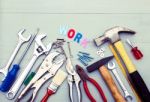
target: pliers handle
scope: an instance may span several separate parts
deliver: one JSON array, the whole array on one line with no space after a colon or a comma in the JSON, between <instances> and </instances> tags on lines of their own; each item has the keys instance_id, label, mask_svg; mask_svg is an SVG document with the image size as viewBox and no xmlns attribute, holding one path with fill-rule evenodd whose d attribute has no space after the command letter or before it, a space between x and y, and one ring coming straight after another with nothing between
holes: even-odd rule
<instances>
[{"instance_id":1,"label":"pliers handle","mask_svg":"<svg viewBox=\"0 0 150 102\"><path fill-rule=\"evenodd\" d=\"M88 76L83 69L84 68L82 68L78 65L76 65L77 73L78 73L80 77L83 82L83 86L86 93L88 97L91 101L92 102L96 102L96 101L92 95L91 94L88 87L87 82L88 81L95 86L99 93L102 98L103 102L107 102L107 100L103 91L99 84L93 79Z\"/></svg>"},{"instance_id":2,"label":"pliers handle","mask_svg":"<svg viewBox=\"0 0 150 102\"><path fill-rule=\"evenodd\" d=\"M75 85L77 92L78 98L78 102L81 102L82 98L81 94L80 85L81 80L78 74L77 73L74 75L68 75L68 79L66 80L68 80L69 90L69 95L71 102L74 102L73 91L73 86Z\"/></svg>"},{"instance_id":3,"label":"pliers handle","mask_svg":"<svg viewBox=\"0 0 150 102\"><path fill-rule=\"evenodd\" d=\"M89 81L95 86L102 98L103 102L107 102L107 100L104 93L103 92L102 88L100 86L94 79L90 78L87 80ZM85 91L87 95L91 101L92 102L96 102L96 101L93 96L92 96L90 92L86 81L83 81L83 86Z\"/></svg>"}]
</instances>

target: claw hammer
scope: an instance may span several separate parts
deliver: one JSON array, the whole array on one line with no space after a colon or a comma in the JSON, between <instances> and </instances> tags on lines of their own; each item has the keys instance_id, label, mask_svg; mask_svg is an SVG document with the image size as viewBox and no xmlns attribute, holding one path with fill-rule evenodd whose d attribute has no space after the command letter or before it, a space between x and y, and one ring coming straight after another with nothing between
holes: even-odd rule
<instances>
[{"instance_id":1,"label":"claw hammer","mask_svg":"<svg viewBox=\"0 0 150 102\"><path fill-rule=\"evenodd\" d=\"M144 102L149 102L150 98L150 93L144 81L140 75L135 67L135 66L130 59L123 45L119 36L119 34L124 33L124 34L126 33L131 34L135 34L135 31L132 30L124 27L117 26L115 27L114 27L110 29L106 30L106 32L101 36L95 39L94 40L94 41L97 47L98 46L99 46L108 41L112 42L111 43L117 51L121 57L126 66L129 73L129 75L133 84L133 85L135 88L140 97L143 101Z\"/></svg>"}]
</instances>

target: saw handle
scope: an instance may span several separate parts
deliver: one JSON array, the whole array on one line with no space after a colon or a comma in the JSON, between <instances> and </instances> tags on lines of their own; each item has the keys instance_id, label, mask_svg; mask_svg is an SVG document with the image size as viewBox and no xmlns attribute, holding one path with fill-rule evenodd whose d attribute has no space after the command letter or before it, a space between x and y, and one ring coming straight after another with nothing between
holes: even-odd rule
<instances>
[{"instance_id":1,"label":"saw handle","mask_svg":"<svg viewBox=\"0 0 150 102\"><path fill-rule=\"evenodd\" d=\"M47 91L45 95L42 99L41 102L47 102L48 98L55 93L51 90L47 89Z\"/></svg>"},{"instance_id":2,"label":"saw handle","mask_svg":"<svg viewBox=\"0 0 150 102\"><path fill-rule=\"evenodd\" d=\"M115 101L116 102L126 102L122 95L121 94L114 81L111 75L108 70L105 66L103 66L99 68L99 71L103 78L109 88L111 92L113 97L114 97Z\"/></svg>"},{"instance_id":3,"label":"saw handle","mask_svg":"<svg viewBox=\"0 0 150 102\"><path fill-rule=\"evenodd\" d=\"M14 82L16 78L18 72L20 68L21 67L17 64L14 64L13 67L8 73L6 77L2 83L0 89L2 92L6 92L10 89Z\"/></svg>"},{"instance_id":4,"label":"saw handle","mask_svg":"<svg viewBox=\"0 0 150 102\"><path fill-rule=\"evenodd\" d=\"M136 69L134 65L131 61L127 54L127 52L126 52L124 47L121 41L119 41L114 44L114 45L119 53L125 64L129 73L131 79L134 85L134 88L135 86L137 92L141 98L144 102L149 102L150 98L150 93L144 81Z\"/></svg>"}]
</instances>

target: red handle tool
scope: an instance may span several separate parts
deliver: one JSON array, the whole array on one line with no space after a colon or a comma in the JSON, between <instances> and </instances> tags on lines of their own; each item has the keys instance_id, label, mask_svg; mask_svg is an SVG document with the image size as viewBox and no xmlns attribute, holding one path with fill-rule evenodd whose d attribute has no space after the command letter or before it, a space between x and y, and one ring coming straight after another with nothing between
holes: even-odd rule
<instances>
[{"instance_id":1,"label":"red handle tool","mask_svg":"<svg viewBox=\"0 0 150 102\"><path fill-rule=\"evenodd\" d=\"M140 59L144 56L143 55L140 50L136 47L132 48L131 50L133 54L136 59Z\"/></svg>"},{"instance_id":2,"label":"red handle tool","mask_svg":"<svg viewBox=\"0 0 150 102\"><path fill-rule=\"evenodd\" d=\"M142 58L143 56L142 52L138 49L138 47L133 46L133 44L129 41L131 40L127 39L127 43L132 47L131 51L136 59L138 60Z\"/></svg>"},{"instance_id":3,"label":"red handle tool","mask_svg":"<svg viewBox=\"0 0 150 102\"><path fill-rule=\"evenodd\" d=\"M91 94L88 87L87 82L88 80L90 82L95 86L99 93L102 98L103 102L107 102L107 100L103 91L99 84L93 79L88 76L83 69L84 68L82 68L78 65L76 65L77 70L77 74L78 73L80 77L83 82L83 86L86 93L88 97L91 101L92 102L97 102Z\"/></svg>"},{"instance_id":4,"label":"red handle tool","mask_svg":"<svg viewBox=\"0 0 150 102\"><path fill-rule=\"evenodd\" d=\"M47 91L45 95L41 101L42 102L47 102L48 98L56 92L51 91L53 90L47 89Z\"/></svg>"},{"instance_id":5,"label":"red handle tool","mask_svg":"<svg viewBox=\"0 0 150 102\"><path fill-rule=\"evenodd\" d=\"M89 81L96 87L102 98L103 102L107 102L107 100L104 94L102 89L98 83L94 80L91 78L89 78ZM88 88L86 80L84 83L83 81L83 86L85 91L87 95L91 101L92 102L96 102L96 100L94 98L91 94Z\"/></svg>"}]
</instances>

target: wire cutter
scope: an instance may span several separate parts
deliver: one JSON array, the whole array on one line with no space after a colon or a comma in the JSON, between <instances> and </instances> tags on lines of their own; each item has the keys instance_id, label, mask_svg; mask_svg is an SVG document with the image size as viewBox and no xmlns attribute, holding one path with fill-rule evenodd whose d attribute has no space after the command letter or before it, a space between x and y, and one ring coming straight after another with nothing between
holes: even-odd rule
<instances>
[{"instance_id":1,"label":"wire cutter","mask_svg":"<svg viewBox=\"0 0 150 102\"><path fill-rule=\"evenodd\" d=\"M67 78L69 86L69 95L71 102L75 102L72 100L74 100L73 97L73 84L75 84L77 90L78 98L78 102L81 102L81 93L79 85L81 81L80 77L79 76L76 71L75 71L71 62L71 59L69 58L68 57L66 63L66 67L68 74L68 78Z\"/></svg>"},{"instance_id":2,"label":"wire cutter","mask_svg":"<svg viewBox=\"0 0 150 102\"><path fill-rule=\"evenodd\" d=\"M54 62L54 59L60 55L60 53L58 52L53 52L49 54L45 59L41 65L37 72L33 78L21 93L19 97L17 98L17 102L27 93L30 92L28 91L34 89L32 95L28 101L33 102L35 98L37 93L40 88L46 81L54 76L58 70L63 64L66 59L63 58L56 62Z\"/></svg>"},{"instance_id":3,"label":"wire cutter","mask_svg":"<svg viewBox=\"0 0 150 102\"><path fill-rule=\"evenodd\" d=\"M91 94L87 85L87 81L91 82L97 89L102 98L103 102L107 102L107 100L102 89L98 83L93 79L88 76L85 72L83 68L78 65L76 65L76 69L78 74L79 74L80 77L83 82L83 86L86 93L88 97L91 101L92 102L97 102Z\"/></svg>"}]
</instances>

